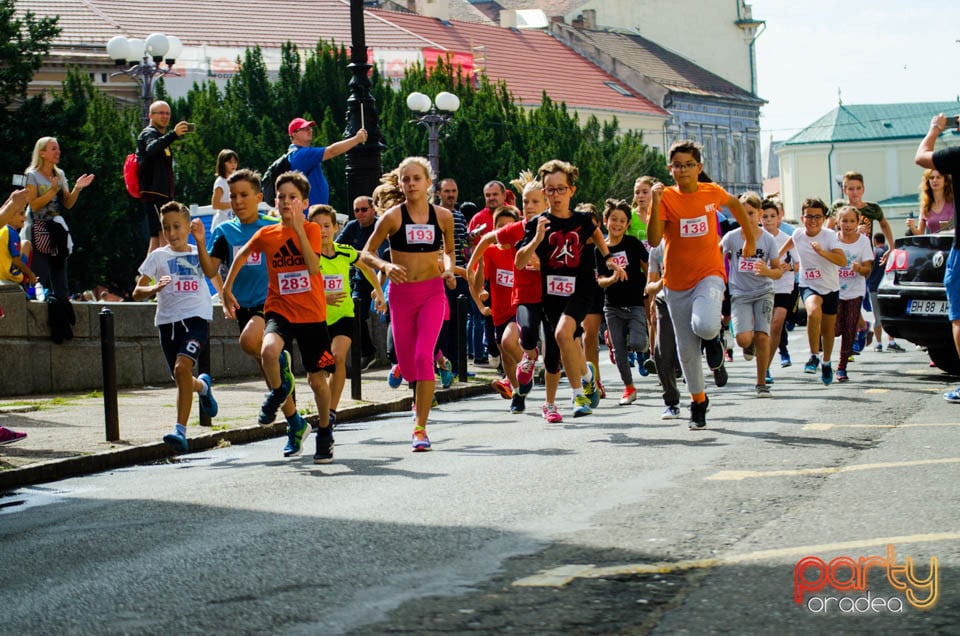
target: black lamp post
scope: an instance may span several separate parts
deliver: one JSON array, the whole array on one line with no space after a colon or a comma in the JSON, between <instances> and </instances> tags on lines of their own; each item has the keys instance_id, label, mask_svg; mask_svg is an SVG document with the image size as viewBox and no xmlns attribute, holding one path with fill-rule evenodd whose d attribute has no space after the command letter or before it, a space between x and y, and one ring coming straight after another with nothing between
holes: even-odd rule
<instances>
[{"instance_id":1,"label":"black lamp post","mask_svg":"<svg viewBox=\"0 0 960 636\"><path fill-rule=\"evenodd\" d=\"M156 77L171 75L178 76L172 69L175 60L182 52L182 44L178 38L160 33L153 33L144 40L137 38L129 39L123 36L116 36L109 41L106 46L109 57L119 66L129 62L133 66L113 73L111 77L122 74L133 78L140 86L142 124L146 126L149 121L149 109L153 99ZM166 68L161 68L161 62L166 62Z\"/></svg>"}]
</instances>

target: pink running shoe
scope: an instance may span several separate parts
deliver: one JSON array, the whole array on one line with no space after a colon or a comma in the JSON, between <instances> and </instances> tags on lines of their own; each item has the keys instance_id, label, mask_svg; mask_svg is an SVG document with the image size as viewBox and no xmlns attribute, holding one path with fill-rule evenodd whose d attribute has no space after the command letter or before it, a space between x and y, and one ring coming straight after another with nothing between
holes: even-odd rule
<instances>
[{"instance_id":1,"label":"pink running shoe","mask_svg":"<svg viewBox=\"0 0 960 636\"><path fill-rule=\"evenodd\" d=\"M423 452L431 450L431 444L424 429L415 429L412 435L412 452Z\"/></svg>"},{"instance_id":2,"label":"pink running shoe","mask_svg":"<svg viewBox=\"0 0 960 636\"><path fill-rule=\"evenodd\" d=\"M517 366L518 390L518 394L522 395L526 395L532 390L534 382L534 369L536 359L531 360L525 352L520 362Z\"/></svg>"},{"instance_id":3,"label":"pink running shoe","mask_svg":"<svg viewBox=\"0 0 960 636\"><path fill-rule=\"evenodd\" d=\"M563 419L557 408L556 403L543 403L542 410L543 416L547 423L561 423Z\"/></svg>"},{"instance_id":4,"label":"pink running shoe","mask_svg":"<svg viewBox=\"0 0 960 636\"><path fill-rule=\"evenodd\" d=\"M0 426L0 445L7 445L21 441L27 437L27 434L22 432L17 432L2 426Z\"/></svg>"}]
</instances>

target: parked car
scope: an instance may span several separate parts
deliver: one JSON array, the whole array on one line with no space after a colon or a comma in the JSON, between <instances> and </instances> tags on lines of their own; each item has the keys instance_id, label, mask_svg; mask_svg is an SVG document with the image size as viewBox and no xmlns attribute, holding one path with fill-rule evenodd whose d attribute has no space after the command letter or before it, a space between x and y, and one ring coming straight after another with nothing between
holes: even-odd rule
<instances>
[{"instance_id":1,"label":"parked car","mask_svg":"<svg viewBox=\"0 0 960 636\"><path fill-rule=\"evenodd\" d=\"M945 266L954 238L952 229L944 233L902 237L895 241L895 246L887 260L884 276L878 288L878 309L884 330L896 338L902 338L925 348L934 365L948 373L960 375L960 363L954 343L944 285Z\"/></svg>"}]
</instances>

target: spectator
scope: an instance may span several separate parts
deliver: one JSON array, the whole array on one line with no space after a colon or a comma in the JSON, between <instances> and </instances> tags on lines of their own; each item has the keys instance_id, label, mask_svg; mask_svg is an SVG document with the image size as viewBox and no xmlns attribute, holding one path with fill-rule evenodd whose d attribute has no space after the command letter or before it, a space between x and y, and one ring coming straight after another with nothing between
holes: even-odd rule
<instances>
[{"instance_id":1,"label":"spectator","mask_svg":"<svg viewBox=\"0 0 960 636\"><path fill-rule=\"evenodd\" d=\"M362 128L351 138L339 141L325 147L312 147L315 122L298 117L292 120L287 127L291 142L290 151L290 165L292 170L301 172L307 177L310 184L309 204L329 204L329 186L322 169L322 162L331 159L348 151L367 140L367 131Z\"/></svg>"},{"instance_id":2,"label":"spectator","mask_svg":"<svg viewBox=\"0 0 960 636\"><path fill-rule=\"evenodd\" d=\"M237 169L239 162L238 156L234 150L224 149L219 152L216 164L216 172L217 176L214 184L211 205L214 211L214 215L211 225L211 231L220 224L233 218L228 179Z\"/></svg>"},{"instance_id":3,"label":"spectator","mask_svg":"<svg viewBox=\"0 0 960 636\"><path fill-rule=\"evenodd\" d=\"M368 323L371 295L373 288L369 281L365 278L358 268L354 267L350 273L350 284L353 300L361 322L361 368L365 370L376 362L376 350L369 331ZM353 201L354 218L347 223L336 238L335 242L353 247L356 251L361 251L374 230L377 217L372 197L360 196Z\"/></svg>"},{"instance_id":4,"label":"spectator","mask_svg":"<svg viewBox=\"0 0 960 636\"><path fill-rule=\"evenodd\" d=\"M22 260L21 249L21 241L19 232L22 228L26 219L25 209L22 207L11 215L7 224L0 228L0 281L4 280L16 283L22 283L26 277L28 283L35 284L37 280L36 276Z\"/></svg>"},{"instance_id":5,"label":"spectator","mask_svg":"<svg viewBox=\"0 0 960 636\"><path fill-rule=\"evenodd\" d=\"M41 137L35 145L30 165L26 172L26 196L30 209L21 237L23 261L30 262L40 282L55 298L66 301L70 296L65 262L72 249L72 240L69 235L69 229L61 214L74 206L82 190L90 185L94 179L94 174L82 174L71 189L64 173L58 166L61 154L60 147L55 137Z\"/></svg>"},{"instance_id":6,"label":"spectator","mask_svg":"<svg viewBox=\"0 0 960 636\"><path fill-rule=\"evenodd\" d=\"M458 202L458 186L455 180L451 178L445 178L439 182L440 192L440 205L451 211L454 223L454 238L456 262L456 268L464 268L469 257L469 242L467 236L467 220L460 211L460 206ZM441 347L446 356L452 360L456 360L459 351L457 338L458 332L457 326L460 320L457 299L461 294L470 299L470 290L469 285L465 279L459 276L452 282L447 280L445 290L450 310L448 319L444 324L443 332L441 336Z\"/></svg>"},{"instance_id":7,"label":"spectator","mask_svg":"<svg viewBox=\"0 0 960 636\"><path fill-rule=\"evenodd\" d=\"M919 225L911 218L906 221L910 234L936 233L953 228L955 211L955 203L953 197L952 175L942 174L935 169L928 169L924 171L920 186L920 214Z\"/></svg>"},{"instance_id":8,"label":"spectator","mask_svg":"<svg viewBox=\"0 0 960 636\"><path fill-rule=\"evenodd\" d=\"M138 136L136 153L139 167L139 178L141 190L141 208L145 216L149 238L148 253L167 243L162 236L159 208L173 199L174 189L173 159L171 145L183 137L189 130L191 125L184 121L177 122L173 130L167 132L171 117L170 105L164 101L156 101L151 104L149 111L149 123Z\"/></svg>"}]
</instances>

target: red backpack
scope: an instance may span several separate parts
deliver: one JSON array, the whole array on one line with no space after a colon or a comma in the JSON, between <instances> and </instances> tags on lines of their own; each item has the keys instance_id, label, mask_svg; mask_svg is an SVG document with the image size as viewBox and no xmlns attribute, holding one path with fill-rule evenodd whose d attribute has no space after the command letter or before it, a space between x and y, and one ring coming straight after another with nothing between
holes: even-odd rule
<instances>
[{"instance_id":1,"label":"red backpack","mask_svg":"<svg viewBox=\"0 0 960 636\"><path fill-rule=\"evenodd\" d=\"M140 199L139 164L137 158L136 153L129 153L126 158L123 165L123 175L126 188L131 197Z\"/></svg>"}]
</instances>

